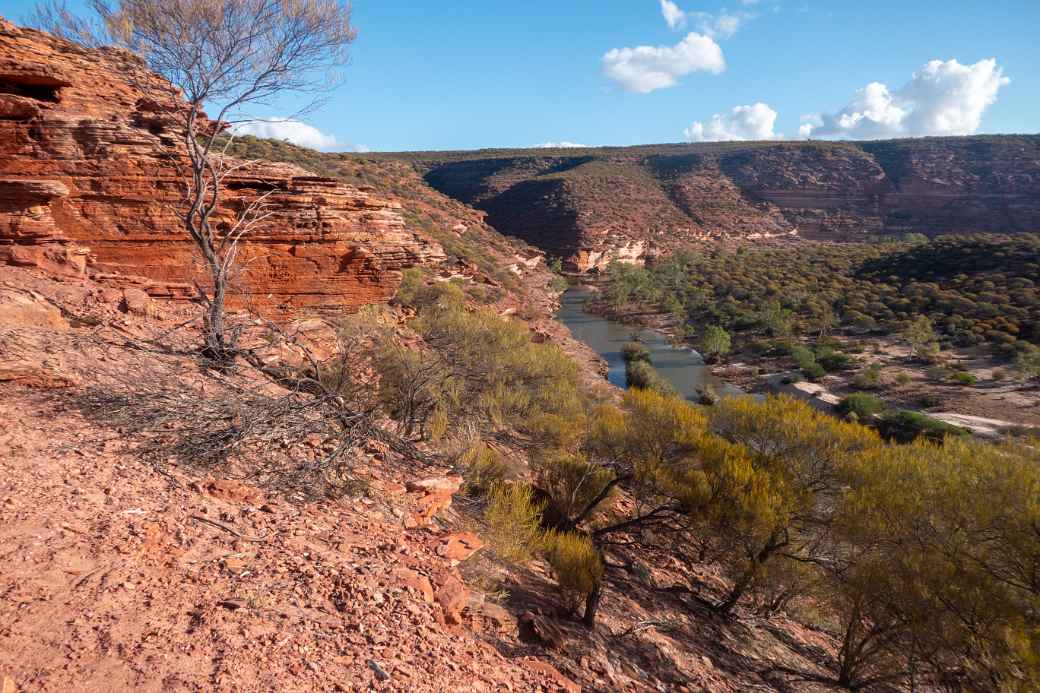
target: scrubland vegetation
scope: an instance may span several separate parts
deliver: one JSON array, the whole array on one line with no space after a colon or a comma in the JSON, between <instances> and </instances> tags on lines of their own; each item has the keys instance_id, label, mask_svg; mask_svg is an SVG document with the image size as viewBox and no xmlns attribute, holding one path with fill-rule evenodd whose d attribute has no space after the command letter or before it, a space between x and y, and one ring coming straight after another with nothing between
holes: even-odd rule
<instances>
[{"instance_id":1,"label":"scrubland vegetation","mask_svg":"<svg viewBox=\"0 0 1040 693\"><path fill-rule=\"evenodd\" d=\"M457 459L466 468L471 492L484 508L485 534L501 559L516 562L546 560L559 584L562 604L594 628L599 606L630 577L609 560L614 546L623 545L674 558L678 565L717 564L729 580L726 591L700 584L691 569L684 587L688 608L706 618L729 618L749 608L766 615L781 609L827 630L840 645L830 673L783 670L784 674L856 690L883 684L971 689L1030 690L1040 674L1040 456L1035 439L994 444L947 436L917 437L905 444L887 441L872 428L819 413L804 403L783 397L725 399L715 407L700 407L638 382L618 401L586 391L575 365L556 345L534 343L523 325L467 304L462 288L451 283L429 283L413 273L397 299L417 311L407 327L421 340L416 349L387 348L378 356L382 403L404 431L444 450L458 450ZM780 305L780 319L801 330L806 319L797 306ZM877 408L867 396L847 403L848 411L870 418ZM625 350L628 363L650 365L636 343ZM829 363L837 357L816 352L815 362ZM720 312L717 323L735 326Z\"/></svg>"},{"instance_id":2,"label":"scrubland vegetation","mask_svg":"<svg viewBox=\"0 0 1040 693\"><path fill-rule=\"evenodd\" d=\"M906 335L916 350L925 351L933 347L984 346L1007 359L1034 359L1040 336L1040 237L1035 235L991 236L945 236L923 243L921 239L870 244L803 243L799 245L676 255L648 269L621 264L611 267L606 300L618 310L633 302L655 305L672 314L690 335L704 334L714 325L736 335L736 347L746 348L754 341L800 336L817 337L839 331L853 334Z\"/></svg>"}]
</instances>

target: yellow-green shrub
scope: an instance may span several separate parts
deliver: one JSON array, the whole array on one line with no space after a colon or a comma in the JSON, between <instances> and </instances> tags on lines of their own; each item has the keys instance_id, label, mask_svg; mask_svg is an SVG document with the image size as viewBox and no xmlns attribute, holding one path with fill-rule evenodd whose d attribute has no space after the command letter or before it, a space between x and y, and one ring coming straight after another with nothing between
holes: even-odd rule
<instances>
[{"instance_id":1,"label":"yellow-green shrub","mask_svg":"<svg viewBox=\"0 0 1040 693\"><path fill-rule=\"evenodd\" d=\"M563 590L576 600L586 597L600 581L603 575L604 567L601 557L590 539L582 534L571 532L551 532L547 537L547 548L546 555L558 583Z\"/></svg>"},{"instance_id":2,"label":"yellow-green shrub","mask_svg":"<svg viewBox=\"0 0 1040 693\"><path fill-rule=\"evenodd\" d=\"M500 453L490 447L482 441L478 441L461 457L460 462L465 468L464 478L470 492L479 495L486 495L495 487L505 481L509 473L509 467Z\"/></svg>"},{"instance_id":3,"label":"yellow-green shrub","mask_svg":"<svg viewBox=\"0 0 1040 693\"><path fill-rule=\"evenodd\" d=\"M510 562L521 563L529 561L546 546L546 536L540 525L541 517L544 505L533 500L533 491L530 486L519 483L503 483L493 486L488 496L488 502L484 515L486 526L484 536L497 555Z\"/></svg>"},{"instance_id":4,"label":"yellow-green shrub","mask_svg":"<svg viewBox=\"0 0 1040 693\"><path fill-rule=\"evenodd\" d=\"M539 488L546 492L551 499L550 504L548 522L558 525L577 516L586 508L604 491L614 476L612 471L602 466L592 464L583 455L563 452L541 459L536 470ZM609 507L609 503L605 501L599 506L604 508Z\"/></svg>"}]
</instances>

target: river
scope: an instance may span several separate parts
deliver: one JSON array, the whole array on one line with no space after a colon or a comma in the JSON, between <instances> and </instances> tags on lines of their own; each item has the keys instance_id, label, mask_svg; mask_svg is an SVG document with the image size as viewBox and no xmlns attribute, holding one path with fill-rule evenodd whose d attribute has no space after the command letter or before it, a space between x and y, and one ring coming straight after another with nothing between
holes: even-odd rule
<instances>
[{"instance_id":1,"label":"river","mask_svg":"<svg viewBox=\"0 0 1040 693\"><path fill-rule=\"evenodd\" d=\"M740 395L742 390L715 377L697 352L688 348L676 348L670 345L664 335L654 330L624 324L587 312L584 307L585 301L596 293L583 286L573 286L563 294L557 319L569 328L574 338L588 345L606 361L609 367L608 378L610 382L622 388L626 387L625 365L621 355L621 346L638 338L650 351L653 365L667 381L673 385L680 394L688 399L696 400L700 388L710 384L719 395Z\"/></svg>"}]
</instances>

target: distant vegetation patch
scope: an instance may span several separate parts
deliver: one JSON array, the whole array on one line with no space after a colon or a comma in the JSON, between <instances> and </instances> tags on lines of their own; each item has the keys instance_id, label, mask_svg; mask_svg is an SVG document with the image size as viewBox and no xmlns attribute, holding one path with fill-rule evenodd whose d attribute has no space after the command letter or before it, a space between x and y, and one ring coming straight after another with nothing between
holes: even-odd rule
<instances>
[{"instance_id":1,"label":"distant vegetation patch","mask_svg":"<svg viewBox=\"0 0 1040 693\"><path fill-rule=\"evenodd\" d=\"M841 244L801 243L797 245L678 254L648 269L619 264L610 268L606 299L617 311L632 303L653 304L671 313L691 337L702 333L709 326L719 326L746 342L757 338L820 337L835 331L879 335L902 334L923 354L934 347L986 345L1006 358L1032 353L1040 338L1040 235L1013 235L944 236L926 243L917 238L902 242ZM826 371L848 367L840 354L815 354L815 362ZM813 369L807 358L803 368Z\"/></svg>"}]
</instances>

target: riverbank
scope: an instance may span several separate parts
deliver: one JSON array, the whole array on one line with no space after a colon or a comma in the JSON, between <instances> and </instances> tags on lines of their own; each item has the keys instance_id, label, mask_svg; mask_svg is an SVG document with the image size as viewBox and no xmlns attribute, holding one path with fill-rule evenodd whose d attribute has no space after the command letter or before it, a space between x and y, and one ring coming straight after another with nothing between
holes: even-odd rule
<instances>
[{"instance_id":1,"label":"riverbank","mask_svg":"<svg viewBox=\"0 0 1040 693\"><path fill-rule=\"evenodd\" d=\"M827 339L846 360L844 366L817 376L814 381L806 377L790 350L756 351L748 347L757 341L736 342L725 362L705 367L711 377L751 394L782 393L805 400L821 410L833 412L843 399L858 392L878 399L883 409L912 411L989 438L1040 427L1040 384L1016 380L1004 365L979 348L946 350L936 356L941 365L911 358L908 347L895 336L859 335L837 335ZM593 296L585 306L587 312L633 329L653 330L677 349L696 349L695 341L686 337L670 314L641 305L620 311ZM596 292L602 291L602 280L591 287Z\"/></svg>"},{"instance_id":2,"label":"riverbank","mask_svg":"<svg viewBox=\"0 0 1040 693\"><path fill-rule=\"evenodd\" d=\"M622 347L627 343L635 341L642 343L650 353L654 368L686 399L699 400L706 391L724 396L742 394L742 390L731 383L715 376L695 349L672 343L668 336L655 329L634 324L625 324L587 310L587 303L596 296L596 288L585 285L574 285L561 296L561 307L556 317L559 322L568 328L574 339L588 346L606 363L606 376L609 382L620 388L627 387Z\"/></svg>"}]
</instances>

